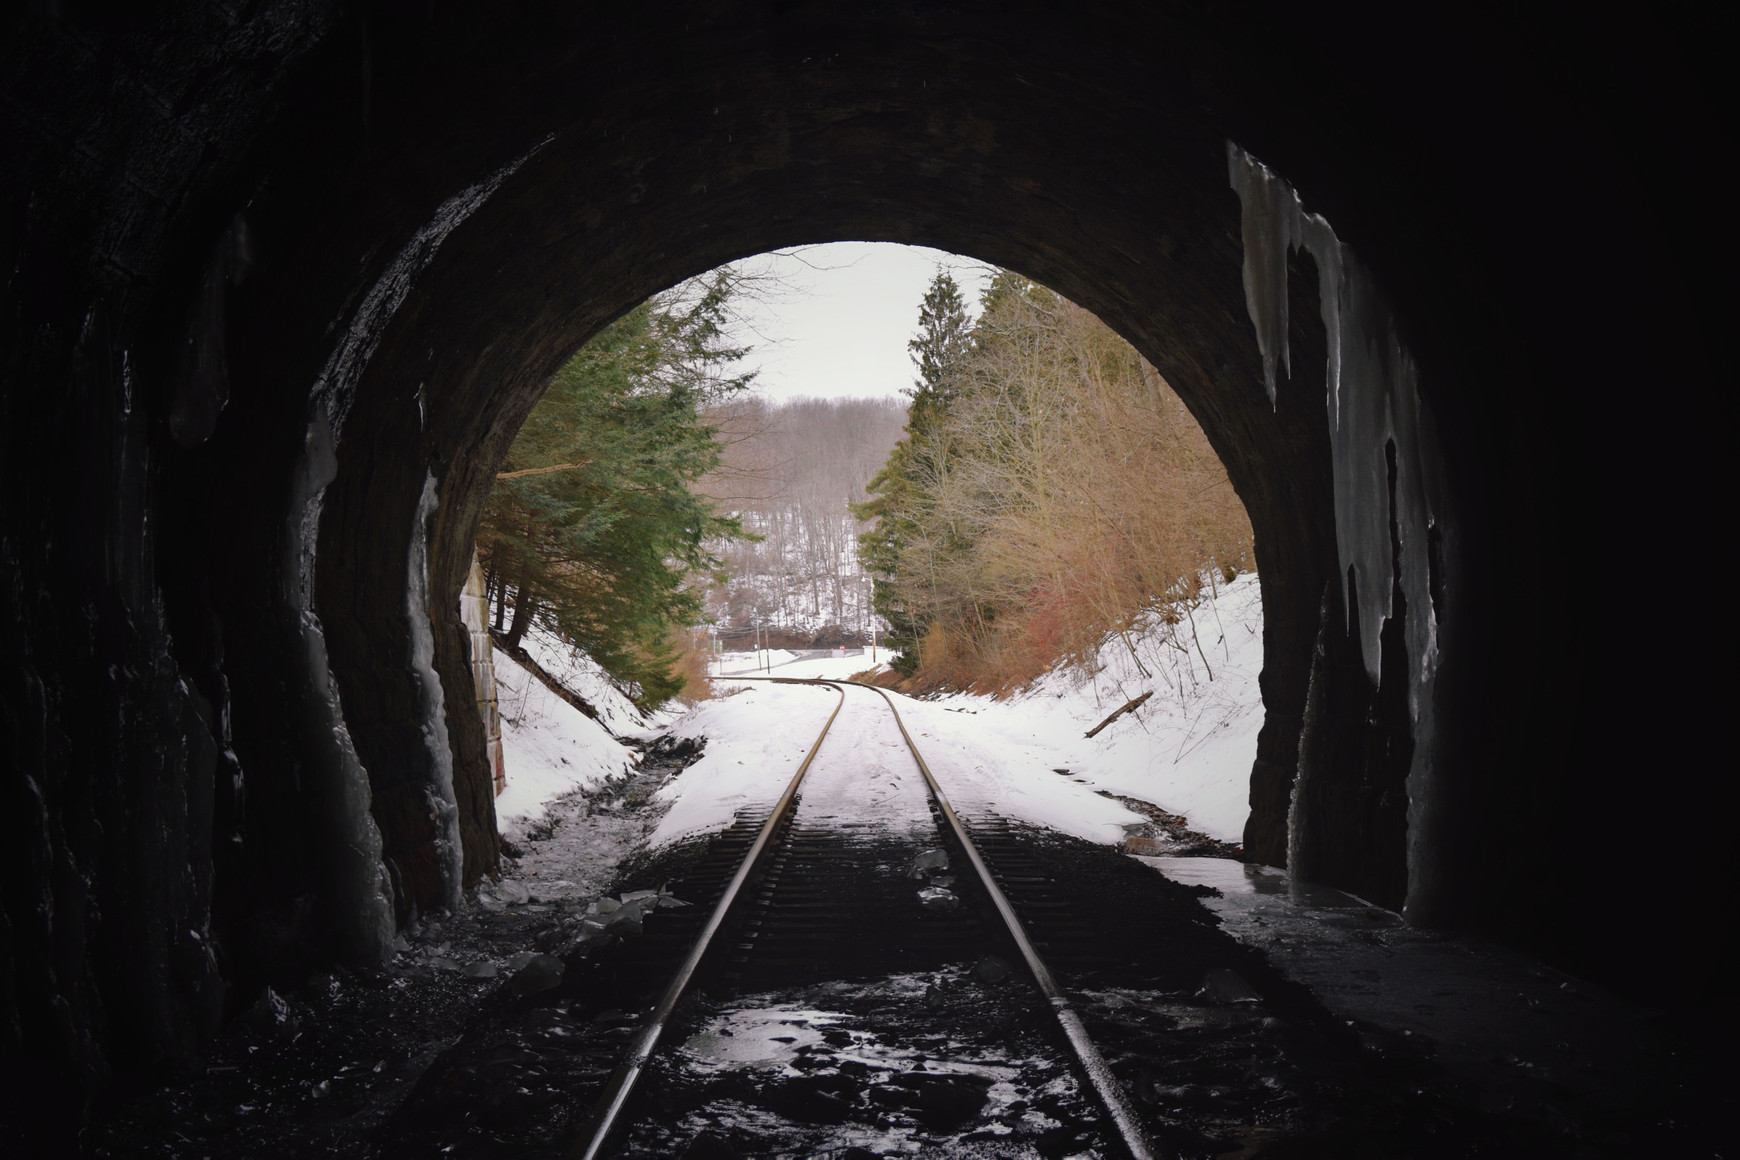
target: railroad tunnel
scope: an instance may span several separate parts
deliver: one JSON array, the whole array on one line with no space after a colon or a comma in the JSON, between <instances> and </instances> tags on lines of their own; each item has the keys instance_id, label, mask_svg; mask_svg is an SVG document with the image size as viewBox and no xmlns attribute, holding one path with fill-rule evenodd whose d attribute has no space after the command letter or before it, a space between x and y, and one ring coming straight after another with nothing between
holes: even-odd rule
<instances>
[{"instance_id":1,"label":"railroad tunnel","mask_svg":"<svg viewBox=\"0 0 1740 1160\"><path fill-rule=\"evenodd\" d=\"M408 912L452 905L500 856L458 602L484 498L515 431L553 372L588 336L654 292L721 263L779 247L841 239L926 244L1017 270L1095 311L1158 368L1200 421L1251 516L1265 614L1264 728L1252 777L1248 855L1400 908L1416 923L1473 929L1674 1006L1712 978L1713 844L1693 830L1634 839L1690 852L1671 893L1617 857L1637 781L1713 829L1695 734L1712 696L1688 644L1617 645L1608 633L1614 609L1699 566L1715 306L1697 284L1713 262L1678 203L1699 195L1712 112L1678 29L1356 10L1284 14L1259 5L687 4L609 12L530 2L475 15L448 6L303 2L230 8L188 4L110 21L44 5L11 20L5 59L5 386L0 563L5 578L0 1036L20 1091L51 1106L128 1073L192 1061L240 995L287 964L377 960Z\"/></svg>"}]
</instances>

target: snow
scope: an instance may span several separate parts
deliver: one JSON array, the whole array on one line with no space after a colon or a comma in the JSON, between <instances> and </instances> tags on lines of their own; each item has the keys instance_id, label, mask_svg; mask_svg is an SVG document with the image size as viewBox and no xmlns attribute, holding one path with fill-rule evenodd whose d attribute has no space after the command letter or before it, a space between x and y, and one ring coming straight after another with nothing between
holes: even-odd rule
<instances>
[{"instance_id":1,"label":"snow","mask_svg":"<svg viewBox=\"0 0 1740 1160\"><path fill-rule=\"evenodd\" d=\"M840 712L823 743L803 786L793 826L831 830L847 834L875 832L881 835L927 834L934 842L935 826L930 810L930 795L893 719L879 695L870 689L847 687Z\"/></svg>"},{"instance_id":2,"label":"snow","mask_svg":"<svg viewBox=\"0 0 1740 1160\"><path fill-rule=\"evenodd\" d=\"M1100 649L1094 673L1061 667L1007 700L963 693L930 701L893 695L907 728L955 807L969 818L996 815L1108 844L1119 843L1127 827L1147 820L1103 794L1134 797L1187 817L1192 828L1222 841L1239 842L1248 810L1248 786L1262 714L1258 679L1262 662L1261 600L1257 577L1253 574L1210 588L1171 625L1155 616L1128 637L1114 636ZM720 699L704 703L677 722L676 734L709 738L705 758L659 792L674 803L650 841L656 845L730 824L737 809L772 806L838 699L829 689L721 679L714 679ZM818 770L832 753L855 752L870 765L895 769L900 763L882 759L878 717L857 703L876 694L848 688L848 705L818 758ZM843 679L870 667L866 653L801 657L771 669L772 676ZM1089 740L1083 735L1118 707L1147 690L1154 696Z\"/></svg>"},{"instance_id":3,"label":"snow","mask_svg":"<svg viewBox=\"0 0 1740 1160\"><path fill-rule=\"evenodd\" d=\"M918 743L934 768L945 751L962 775L987 763L1003 765L1008 797L1000 802L988 785L983 799L1002 813L1095 840L1114 841L1119 837L1101 823L1089 833L1086 814L1062 805L1055 788L1070 785L1136 798L1189 818L1190 828L1222 841L1240 842L1248 811L1249 778L1263 717L1258 679L1262 668L1262 610L1257 576L1247 574L1216 588L1205 588L1200 602L1174 626L1152 619L1143 631L1110 638L1099 650L1094 674L1061 667L1003 702L977 695L958 695L931 702L900 701L902 714L925 720L937 740ZM1089 739L1083 735L1124 703L1150 690L1154 696Z\"/></svg>"},{"instance_id":4,"label":"snow","mask_svg":"<svg viewBox=\"0 0 1740 1160\"><path fill-rule=\"evenodd\" d=\"M739 810L753 812L769 808L776 802L839 700L839 695L825 686L797 686L758 683L732 695L703 702L677 722L671 733L678 738L705 737L708 741L702 757L659 790L654 800L672 804L649 839L650 847L730 826Z\"/></svg>"},{"instance_id":5,"label":"snow","mask_svg":"<svg viewBox=\"0 0 1740 1160\"><path fill-rule=\"evenodd\" d=\"M723 675L752 674L763 672L768 668L783 665L797 659L798 654L787 649L769 649L723 652L715 656L711 671Z\"/></svg>"},{"instance_id":6,"label":"snow","mask_svg":"<svg viewBox=\"0 0 1740 1160\"><path fill-rule=\"evenodd\" d=\"M581 697L598 710L600 719L610 732L619 736L640 733L675 719L677 713L666 711L643 714L602 667L584 652L544 629L536 627L525 636L521 644L528 656L565 688Z\"/></svg>"},{"instance_id":7,"label":"snow","mask_svg":"<svg viewBox=\"0 0 1740 1160\"><path fill-rule=\"evenodd\" d=\"M1113 844L1123 839L1126 827L1147 820L1080 782L1052 772L1053 739L1043 733L1045 722L1029 722L1018 715L996 713L997 705L975 717L956 705L923 701L897 694L892 696L910 735L955 809L969 821L992 815L1044 826L1092 841Z\"/></svg>"},{"instance_id":8,"label":"snow","mask_svg":"<svg viewBox=\"0 0 1740 1160\"><path fill-rule=\"evenodd\" d=\"M1106 795L1135 797L1187 818L1191 828L1223 841L1239 842L1248 810L1248 784L1262 712L1258 681L1262 660L1262 615L1257 576L1209 587L1171 625L1156 615L1127 635L1108 638L1091 672L1061 667L1006 700L964 693L929 701L893 695L907 727L954 806L969 818L994 815L1113 845L1145 819ZM657 792L670 808L647 841L654 847L726 827L738 817L772 807L839 700L832 689L715 677L716 697L673 719L670 714L641 715L590 659L550 637L528 636L527 651L568 687L586 697L618 734L668 725L675 737L708 739L702 757ZM506 655L497 659L509 786L496 805L504 822L530 817L552 798L579 788L587 792L633 768L634 754L599 725L553 695ZM817 768L840 763L904 778L906 762L888 718L875 692L848 688L846 706L818 757ZM867 650L773 651L772 676L843 680L872 668ZM1083 735L1121 705L1146 691L1154 695L1090 739ZM754 654L726 654L721 667L755 674ZM879 800L841 802L844 812L877 813Z\"/></svg>"},{"instance_id":9,"label":"snow","mask_svg":"<svg viewBox=\"0 0 1740 1160\"><path fill-rule=\"evenodd\" d=\"M886 669L890 651L884 647L876 650L877 662L872 662L869 649L855 647L842 649L778 650L762 650L763 663L757 667L755 653L724 653L714 668L716 683L723 680L727 686L731 676L766 676L811 679L849 679L866 671Z\"/></svg>"},{"instance_id":10,"label":"snow","mask_svg":"<svg viewBox=\"0 0 1740 1160\"><path fill-rule=\"evenodd\" d=\"M495 800L498 822L507 827L539 815L549 801L574 790L590 792L611 779L623 777L636 765L636 754L602 726L560 698L504 652L497 650L494 655L507 787ZM624 696L612 687L606 691L587 686L596 697L583 693L607 721L626 721L623 704L638 729L645 723ZM568 679L591 661L572 661L559 679L569 688ZM548 658L533 648L528 637L528 651L544 665Z\"/></svg>"}]
</instances>

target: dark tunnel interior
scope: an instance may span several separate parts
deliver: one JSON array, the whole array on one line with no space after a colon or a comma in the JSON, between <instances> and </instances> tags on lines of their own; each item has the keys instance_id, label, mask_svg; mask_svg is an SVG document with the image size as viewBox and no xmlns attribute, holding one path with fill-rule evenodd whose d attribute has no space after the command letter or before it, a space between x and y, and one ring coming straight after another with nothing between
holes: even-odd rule
<instances>
[{"instance_id":1,"label":"dark tunnel interior","mask_svg":"<svg viewBox=\"0 0 1740 1160\"><path fill-rule=\"evenodd\" d=\"M6 19L0 58L4 276L0 350L0 1049L11 1112L67 1121L114 1077L190 1067L225 1020L276 974L378 958L408 913L455 903L501 856L483 744L457 605L487 489L520 423L557 367L596 330L661 288L730 260L795 243L867 239L937 246L1022 272L1093 310L1153 362L1198 418L1251 514L1265 610L1264 725L1252 778L1248 856L1285 865L1294 777L1313 786L1293 871L1399 908L1414 922L1478 932L1717 1027L1733 1023L1717 953L1736 908L1721 889L1715 651L1707 642L1616 640L1614 618L1711 569L1711 462L1729 405L1716 395L1726 234L1710 225L1720 146L1716 15L1693 8L1618 22L1542 9L1280 8L1258 4L680 3L656 8L280 1L246 5L165 4L119 16L46 3ZM1278 285L1286 357L1261 346L1253 302ZM1294 192L1313 225L1260 235ZM1363 301L1330 334L1325 287ZM1275 267L1252 259L1258 237L1283 238Z\"/></svg>"}]
</instances>

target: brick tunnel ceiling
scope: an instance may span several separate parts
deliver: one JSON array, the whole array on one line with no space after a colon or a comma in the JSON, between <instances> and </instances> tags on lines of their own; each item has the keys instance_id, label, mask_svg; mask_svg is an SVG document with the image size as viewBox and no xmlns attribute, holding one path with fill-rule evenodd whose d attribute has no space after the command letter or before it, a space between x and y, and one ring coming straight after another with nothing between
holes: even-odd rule
<instances>
[{"instance_id":1,"label":"brick tunnel ceiling","mask_svg":"<svg viewBox=\"0 0 1740 1160\"><path fill-rule=\"evenodd\" d=\"M1541 691L1532 675L1589 651L1564 622L1543 629L1498 580L1497 560L1571 556L1583 529L1534 518L1589 466L1559 434L1567 382L1616 383L1665 357L1611 322L1613 306L1530 293L1546 268L1568 289L1593 269L1667 288L1646 310L1658 335L1696 318L1648 247L1610 229L1600 256L1541 220L1632 221L1650 188L1606 182L1581 120L1474 29L1438 28L1432 56L1372 52L1413 29L1219 7L1101 5L1067 13L955 5L846 14L825 4L581 15L533 3L495 21L283 4L222 30L192 19L115 31L39 20L7 54L9 195L3 566L11 604L0 649L24 662L2 691L10 759L5 876L18 1012L64 1000L65 1018L13 1017L20 1040L86 1074L107 1051L129 1061L187 1055L216 1024L223 978L257 978L275 954L377 956L410 908L448 904L498 858L490 786L456 606L484 496L512 435L556 367L593 332L652 292L726 261L786 245L849 239L933 245L1021 271L1093 310L1152 360L1201 422L1253 519L1265 610L1265 725L1253 774L1250 853L1280 864L1295 769L1312 777L1294 849L1316 874L1433 921L1464 923L1631 977L1588 909L1570 901L1596 807L1572 790L1575 764L1537 721L1568 714L1570 690ZM100 945L55 917L114 914ZM1469 60L1488 66L1482 100L1466 92ZM1700 344L1671 348L1691 382Z\"/></svg>"}]
</instances>

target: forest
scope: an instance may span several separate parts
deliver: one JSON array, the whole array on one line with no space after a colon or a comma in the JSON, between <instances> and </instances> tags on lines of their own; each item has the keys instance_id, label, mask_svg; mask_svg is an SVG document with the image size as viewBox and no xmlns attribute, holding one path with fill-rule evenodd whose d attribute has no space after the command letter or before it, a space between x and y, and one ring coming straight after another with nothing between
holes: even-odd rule
<instances>
[{"instance_id":1,"label":"forest","mask_svg":"<svg viewBox=\"0 0 1740 1160\"><path fill-rule=\"evenodd\" d=\"M917 371L906 430L855 512L876 524L860 541L860 557L875 576L875 604L902 650L895 667L911 689L964 688L999 692L1024 684L1063 661L1087 666L1108 635L1126 633L1149 617L1175 624L1202 587L1251 568L1251 529L1242 505L1199 426L1152 366L1092 314L1035 283L1005 270L990 282L974 322L952 277L939 271L921 306L918 331L909 345Z\"/></svg>"},{"instance_id":2,"label":"forest","mask_svg":"<svg viewBox=\"0 0 1740 1160\"><path fill-rule=\"evenodd\" d=\"M1020 275L1000 271L986 287L975 319L952 276L940 270L923 298L909 349L917 376L903 397L767 400L736 367L746 352L726 340L739 277L728 266L652 299L597 335L563 368L516 438L487 508L478 543L502 641L511 647L537 622L588 652L643 705L707 695L703 657L707 649L861 644L874 628L898 651L890 679L913 692L946 688L1001 692L1023 685L1062 662L1089 666L1103 641L1151 622L1177 623L1199 591L1251 568L1251 527L1200 427L1153 367L1091 313Z\"/></svg>"}]
</instances>

